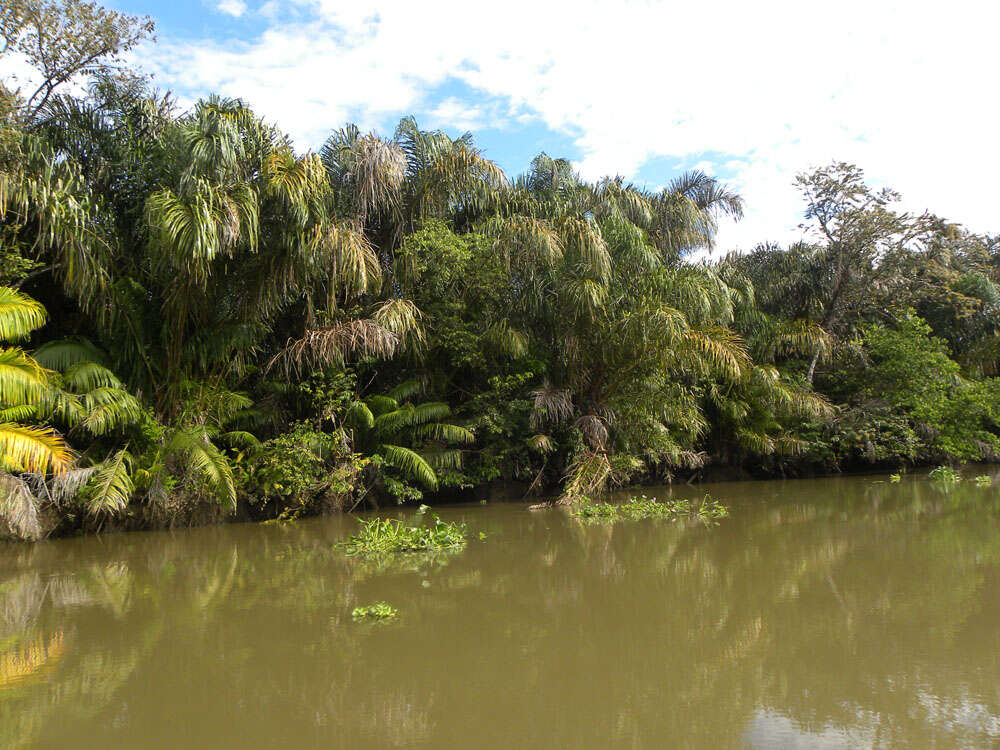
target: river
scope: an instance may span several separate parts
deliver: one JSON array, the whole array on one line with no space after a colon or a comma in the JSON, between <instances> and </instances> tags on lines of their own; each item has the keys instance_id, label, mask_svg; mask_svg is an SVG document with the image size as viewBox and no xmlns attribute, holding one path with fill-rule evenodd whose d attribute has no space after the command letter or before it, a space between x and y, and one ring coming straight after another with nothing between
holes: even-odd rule
<instances>
[{"instance_id":1,"label":"river","mask_svg":"<svg viewBox=\"0 0 1000 750\"><path fill-rule=\"evenodd\" d=\"M881 476L729 483L640 490L661 497L698 497L707 490L732 513L715 528L689 522L636 521L605 525L584 523L562 510L530 511L522 501L435 507L443 520L465 520L471 530L469 546L458 554L372 562L346 556L333 546L357 525L349 515L270 525L248 524L46 541L35 545L0 544L0 748L728 748L987 747L1000 742L1000 477L993 468L994 488L936 483L920 472L893 483ZM397 620L386 625L354 622L352 607L384 600L400 610ZM416 521L415 510L396 513Z\"/></svg>"}]
</instances>

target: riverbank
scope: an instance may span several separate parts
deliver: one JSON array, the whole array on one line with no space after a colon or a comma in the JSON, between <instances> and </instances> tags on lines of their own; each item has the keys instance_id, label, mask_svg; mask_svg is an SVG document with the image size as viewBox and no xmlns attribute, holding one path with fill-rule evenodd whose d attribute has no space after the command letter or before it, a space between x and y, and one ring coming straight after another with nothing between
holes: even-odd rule
<instances>
[{"instance_id":1,"label":"riverbank","mask_svg":"<svg viewBox=\"0 0 1000 750\"><path fill-rule=\"evenodd\" d=\"M297 520L329 515L342 515L352 511L367 512L380 510L394 513L412 511L417 505L399 505L394 502L380 502L362 497L350 505L334 510L328 508L324 511L306 509L299 513L283 513L261 514L261 504L240 497L234 512L226 513L215 502L195 502L179 499L174 504L174 515L167 516L161 508L154 513L143 513L141 509L131 510L115 521L109 521L99 526L74 527L66 523L65 516L55 513L40 519L40 524L53 524L43 538L52 538L166 529L176 529L237 523L259 523L280 520ZM822 478L866 477L893 474L897 476L924 476L934 469L934 464L902 468L901 473L873 467L847 472L814 473L809 475L777 477L759 474L754 475L742 470L723 467L706 467L687 479L679 476L667 485L653 478L635 483L625 488L609 488L604 497L623 497L633 490L638 493L654 487L695 488L713 484L722 485L744 482L765 482L779 480L808 480ZM498 480L473 488L425 495L422 503L435 507L468 504L518 503L527 502L535 504L558 500L559 494L555 487L549 494L537 494L531 483ZM1000 463L976 463L958 466L959 473L966 481L981 475L988 475L1000 485ZM7 541L15 541L15 537L7 536Z\"/></svg>"}]
</instances>

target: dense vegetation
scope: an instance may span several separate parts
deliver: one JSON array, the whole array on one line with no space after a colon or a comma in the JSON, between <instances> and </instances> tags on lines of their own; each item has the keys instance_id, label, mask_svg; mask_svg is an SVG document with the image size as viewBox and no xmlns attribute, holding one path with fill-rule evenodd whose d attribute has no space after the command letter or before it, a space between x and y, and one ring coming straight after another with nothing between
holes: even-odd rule
<instances>
[{"instance_id":1,"label":"dense vegetation","mask_svg":"<svg viewBox=\"0 0 1000 750\"><path fill-rule=\"evenodd\" d=\"M0 517L15 535L209 521L235 512L249 518L290 517L374 501L419 502L424 495L513 478L568 502L595 495L608 484L697 473L710 464L758 473L833 471L865 465L995 460L1000 453L1000 239L975 235L934 215L911 216L897 210L898 195L868 187L859 168L837 163L802 176L803 242L692 261L713 248L718 220L742 217L743 199L711 176L691 171L655 192L614 177L588 184L563 160L539 154L525 174L511 179L477 149L471 135L454 138L404 118L390 137L348 126L333 132L318 153L298 153L288 137L237 100L210 97L185 112L118 61L152 31L149 23L76 0L32 0L5 4L0 15L3 54L21 54L39 73L38 89L0 91ZM83 77L90 83L82 93L63 84Z\"/></svg>"}]
</instances>

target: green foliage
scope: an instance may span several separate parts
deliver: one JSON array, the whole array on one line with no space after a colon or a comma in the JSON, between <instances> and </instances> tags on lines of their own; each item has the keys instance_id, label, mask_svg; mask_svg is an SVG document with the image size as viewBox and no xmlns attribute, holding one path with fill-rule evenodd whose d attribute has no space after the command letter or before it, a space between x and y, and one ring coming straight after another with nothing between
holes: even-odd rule
<instances>
[{"instance_id":1,"label":"green foliage","mask_svg":"<svg viewBox=\"0 0 1000 750\"><path fill-rule=\"evenodd\" d=\"M974 482L977 487L991 487L993 483L992 478L988 475L979 475L974 478Z\"/></svg>"},{"instance_id":2,"label":"green foliage","mask_svg":"<svg viewBox=\"0 0 1000 750\"><path fill-rule=\"evenodd\" d=\"M951 467L942 465L935 468L929 473L929 477L933 480L945 483L957 483L962 481L961 473Z\"/></svg>"},{"instance_id":3,"label":"green foliage","mask_svg":"<svg viewBox=\"0 0 1000 750\"><path fill-rule=\"evenodd\" d=\"M766 245L713 262L690 262L692 252L713 249L720 219L742 217L743 198L711 175L690 171L656 192L614 177L587 182L565 160L540 154L525 173L511 180L477 148L471 134L456 139L406 118L387 136L348 125L333 132L318 153L296 153L289 138L239 100L212 96L184 110L122 66L123 57L152 32L149 22L77 0L19 0L0 9L3 49L23 54L42 85L34 92L0 92L0 285L0 397L0 467L8 521L35 537L51 516L63 531L217 518L242 503L251 515L290 517L344 507L362 498L412 503L501 479L518 479L569 504L602 493L608 485L698 472L711 463L770 473L1000 459L1000 249L995 238L973 234L936 216L902 214L895 192L870 188L858 166L836 163L799 176L806 232L791 248Z\"/></svg>"},{"instance_id":4,"label":"green foliage","mask_svg":"<svg viewBox=\"0 0 1000 750\"><path fill-rule=\"evenodd\" d=\"M588 501L580 503L574 510L574 515L582 519L593 522L608 523L654 519L676 520L680 518L694 518L707 525L716 525L720 519L728 517L728 508L707 494L698 502L683 500L666 500L662 501L644 496L633 496L623 503L600 503Z\"/></svg>"},{"instance_id":5,"label":"green foliage","mask_svg":"<svg viewBox=\"0 0 1000 750\"><path fill-rule=\"evenodd\" d=\"M433 521L430 525L408 526L398 519L358 519L360 530L337 545L349 555L376 555L396 553L427 552L458 550L466 546L468 530L466 524L458 522L445 522L440 520L437 515L432 514Z\"/></svg>"},{"instance_id":6,"label":"green foliage","mask_svg":"<svg viewBox=\"0 0 1000 750\"><path fill-rule=\"evenodd\" d=\"M352 619L356 622L386 622L395 618L398 614L398 610L387 603L383 601L368 605L355 607L352 611Z\"/></svg>"},{"instance_id":7,"label":"green foliage","mask_svg":"<svg viewBox=\"0 0 1000 750\"><path fill-rule=\"evenodd\" d=\"M356 490L355 476L368 464L366 460L345 450L343 438L313 429L308 424L298 423L290 431L270 439L251 449L240 463L239 477L241 494L245 495L253 506L262 506L267 503L276 503L282 517L299 514L315 507L341 509L347 505Z\"/></svg>"},{"instance_id":8,"label":"green foliage","mask_svg":"<svg viewBox=\"0 0 1000 750\"><path fill-rule=\"evenodd\" d=\"M962 376L960 366L949 358L944 342L932 336L930 327L914 315L897 320L892 327L869 326L864 329L863 342L871 363L857 376L866 382L860 393L869 400L882 400L906 416L923 439L926 456L938 456L952 460L978 460L1000 452L1000 441L994 431L1000 422L1000 401L995 383L970 381Z\"/></svg>"}]
</instances>

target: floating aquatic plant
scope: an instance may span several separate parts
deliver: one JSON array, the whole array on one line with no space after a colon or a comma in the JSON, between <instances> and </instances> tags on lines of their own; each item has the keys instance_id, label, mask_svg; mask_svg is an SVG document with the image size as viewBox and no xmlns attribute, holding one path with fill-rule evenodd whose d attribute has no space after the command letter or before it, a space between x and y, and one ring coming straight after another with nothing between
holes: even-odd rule
<instances>
[{"instance_id":1,"label":"floating aquatic plant","mask_svg":"<svg viewBox=\"0 0 1000 750\"><path fill-rule=\"evenodd\" d=\"M390 605L386 602L382 601L369 605L355 607L352 612L352 618L357 622L371 621L378 622L382 622L394 619L398 614L398 610Z\"/></svg>"}]
</instances>

